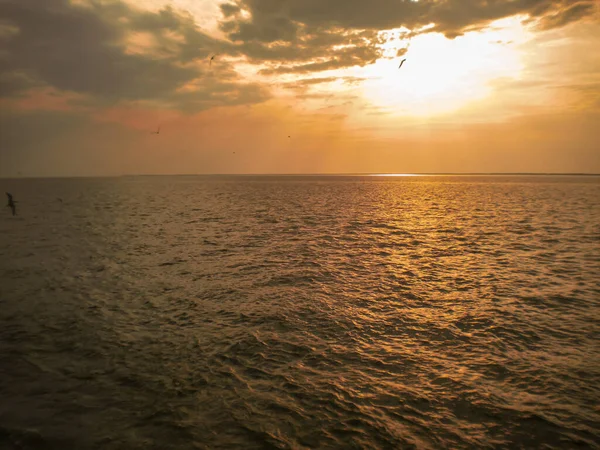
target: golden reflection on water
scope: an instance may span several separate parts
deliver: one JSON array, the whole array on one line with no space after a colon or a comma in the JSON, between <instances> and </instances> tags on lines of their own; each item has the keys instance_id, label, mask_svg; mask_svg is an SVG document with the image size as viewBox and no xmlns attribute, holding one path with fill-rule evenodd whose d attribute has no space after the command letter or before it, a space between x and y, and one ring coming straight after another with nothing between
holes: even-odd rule
<instances>
[{"instance_id":1,"label":"golden reflection on water","mask_svg":"<svg viewBox=\"0 0 600 450\"><path fill-rule=\"evenodd\" d=\"M412 177L425 176L421 174L403 173L383 173L381 174L372 174L369 176L386 177Z\"/></svg>"},{"instance_id":2,"label":"golden reflection on water","mask_svg":"<svg viewBox=\"0 0 600 450\"><path fill-rule=\"evenodd\" d=\"M600 180L528 177L392 178L365 180L362 175L355 178L247 178L137 177L129 179L12 180L31 212L23 221L3 220L0 246L7 257L0 259L0 271L5 274L0 321L0 343L8 358L1 385L11 386L9 401L19 406L10 426L27 430L45 421L56 435L70 435L69 420L87 406L72 400L94 402L93 423L88 415L72 437L78 445L43 445L49 447L101 448L109 439L115 448L139 448L152 441L158 448L187 449L196 443L207 448L481 448L493 446L535 448L561 441L569 448L598 438L599 415L591 400L599 391L587 382L597 375L598 347L592 330L600 313L597 291L598 191ZM70 208L59 208L53 200L60 196ZM0 441L7 440L4 413ZM412 174L380 174L391 178Z\"/></svg>"}]
</instances>

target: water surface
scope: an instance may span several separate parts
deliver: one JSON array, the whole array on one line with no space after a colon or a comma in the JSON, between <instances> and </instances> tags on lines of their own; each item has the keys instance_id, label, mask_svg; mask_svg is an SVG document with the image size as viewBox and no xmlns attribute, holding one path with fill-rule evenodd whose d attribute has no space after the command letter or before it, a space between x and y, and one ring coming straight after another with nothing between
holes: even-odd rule
<instances>
[{"instance_id":1,"label":"water surface","mask_svg":"<svg viewBox=\"0 0 600 450\"><path fill-rule=\"evenodd\" d=\"M0 180L1 188L13 193L18 202L18 217L3 209L0 223L0 448L56 449L245 449L286 448L291 449L600 448L600 178L555 176L335 177L182 177Z\"/></svg>"}]
</instances>

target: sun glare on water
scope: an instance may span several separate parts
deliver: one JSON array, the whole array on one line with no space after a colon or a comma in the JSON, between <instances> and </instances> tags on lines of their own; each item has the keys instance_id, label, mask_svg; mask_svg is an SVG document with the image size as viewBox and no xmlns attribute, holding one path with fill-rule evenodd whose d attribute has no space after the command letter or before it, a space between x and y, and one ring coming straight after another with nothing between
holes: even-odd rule
<instances>
[{"instance_id":1,"label":"sun glare on water","mask_svg":"<svg viewBox=\"0 0 600 450\"><path fill-rule=\"evenodd\" d=\"M423 34L413 38L405 55L392 58L400 48L406 48L406 42L390 41L383 46L388 58L380 59L374 64L363 69L361 75L368 78L362 86L363 96L375 106L391 109L398 115L428 116L446 113L462 108L470 102L484 98L492 91L489 84L492 80L503 77L517 78L523 67L515 45L524 40L525 31L517 18L512 18L497 22L487 30L480 32L471 32L451 40L438 33ZM407 58L402 67L398 68L400 61Z\"/></svg>"},{"instance_id":2,"label":"sun glare on water","mask_svg":"<svg viewBox=\"0 0 600 450\"><path fill-rule=\"evenodd\" d=\"M374 174L371 174L371 176L380 177L417 177L422 176L421 174L407 173L378 173Z\"/></svg>"}]
</instances>

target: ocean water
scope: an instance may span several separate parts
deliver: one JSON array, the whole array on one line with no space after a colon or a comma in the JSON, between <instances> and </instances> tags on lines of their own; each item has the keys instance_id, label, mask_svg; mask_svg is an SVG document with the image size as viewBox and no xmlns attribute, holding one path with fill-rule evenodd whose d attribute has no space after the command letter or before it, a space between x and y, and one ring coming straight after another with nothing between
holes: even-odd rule
<instances>
[{"instance_id":1,"label":"ocean water","mask_svg":"<svg viewBox=\"0 0 600 450\"><path fill-rule=\"evenodd\" d=\"M12 192L19 204L16 218L4 207L0 219L0 449L365 449L600 448L600 177L582 176L275 177L216 177L182 176L79 179L0 179L0 190Z\"/></svg>"}]
</instances>

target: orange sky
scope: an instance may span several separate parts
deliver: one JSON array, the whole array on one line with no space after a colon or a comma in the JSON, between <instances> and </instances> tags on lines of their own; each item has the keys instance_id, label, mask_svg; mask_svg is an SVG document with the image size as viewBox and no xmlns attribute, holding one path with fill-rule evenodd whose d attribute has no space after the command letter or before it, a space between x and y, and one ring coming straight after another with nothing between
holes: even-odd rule
<instances>
[{"instance_id":1,"label":"orange sky","mask_svg":"<svg viewBox=\"0 0 600 450\"><path fill-rule=\"evenodd\" d=\"M345 173L468 172L600 172L600 2L593 0L500 0L485 2L470 0L239 0L232 2L205 0L95 0L2 0L0 10L0 176L46 176L199 173ZM161 135L151 134L160 125Z\"/></svg>"}]
</instances>

